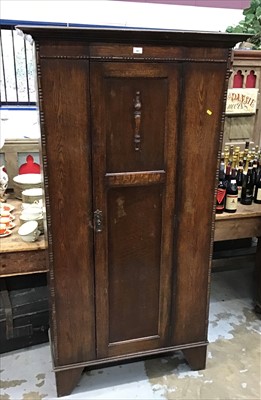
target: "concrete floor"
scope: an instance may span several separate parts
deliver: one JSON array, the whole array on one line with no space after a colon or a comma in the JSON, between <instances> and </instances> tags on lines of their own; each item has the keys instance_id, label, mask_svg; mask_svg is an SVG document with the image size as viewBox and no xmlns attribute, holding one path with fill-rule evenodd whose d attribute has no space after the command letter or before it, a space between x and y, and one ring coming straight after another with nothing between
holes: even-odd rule
<instances>
[{"instance_id":1,"label":"concrete floor","mask_svg":"<svg viewBox=\"0 0 261 400\"><path fill-rule=\"evenodd\" d=\"M243 270L220 272L212 274L212 281L209 332L209 339L207 367L204 371L192 372L183 358L182 353L178 353L171 357L164 357L110 367L84 373L79 384L70 396L64 397L66 399L179 399L234 399L245 399L252 400L261 398L261 325L260 318L253 313L252 292L252 271L248 269ZM27 400L56 399L55 381L51 363L49 345L46 344L2 355L0 368L1 378L0 385L1 393L0 400Z\"/></svg>"}]
</instances>

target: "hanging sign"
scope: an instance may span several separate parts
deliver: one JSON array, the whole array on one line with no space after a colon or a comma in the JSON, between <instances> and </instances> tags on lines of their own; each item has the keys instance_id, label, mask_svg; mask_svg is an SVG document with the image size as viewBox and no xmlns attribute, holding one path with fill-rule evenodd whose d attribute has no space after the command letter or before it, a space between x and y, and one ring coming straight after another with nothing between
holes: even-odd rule
<instances>
[{"instance_id":1,"label":"hanging sign","mask_svg":"<svg viewBox=\"0 0 261 400\"><path fill-rule=\"evenodd\" d=\"M249 88L243 89L245 88L235 88L231 89L228 89L226 107L226 114L255 114L256 112L258 89Z\"/></svg>"}]
</instances>

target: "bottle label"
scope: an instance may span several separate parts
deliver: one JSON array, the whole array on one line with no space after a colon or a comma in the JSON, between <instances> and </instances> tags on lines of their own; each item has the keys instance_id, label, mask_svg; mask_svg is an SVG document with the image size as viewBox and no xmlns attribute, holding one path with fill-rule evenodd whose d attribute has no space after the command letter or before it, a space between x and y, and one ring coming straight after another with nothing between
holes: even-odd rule
<instances>
[{"instance_id":1,"label":"bottle label","mask_svg":"<svg viewBox=\"0 0 261 400\"><path fill-rule=\"evenodd\" d=\"M245 195L246 198L248 199L252 199L253 193L253 187L251 188L246 188Z\"/></svg>"},{"instance_id":2,"label":"bottle label","mask_svg":"<svg viewBox=\"0 0 261 400\"><path fill-rule=\"evenodd\" d=\"M218 205L221 205L224 200L226 192L226 190L224 189L219 188L217 189L217 193L216 197ZM224 206L220 207L223 208L224 208Z\"/></svg>"},{"instance_id":3,"label":"bottle label","mask_svg":"<svg viewBox=\"0 0 261 400\"><path fill-rule=\"evenodd\" d=\"M226 201L226 209L229 210L236 210L237 208L238 195L227 194Z\"/></svg>"},{"instance_id":4,"label":"bottle label","mask_svg":"<svg viewBox=\"0 0 261 400\"><path fill-rule=\"evenodd\" d=\"M259 201L261 201L261 188L258 188L257 193L257 197L255 198Z\"/></svg>"},{"instance_id":5,"label":"bottle label","mask_svg":"<svg viewBox=\"0 0 261 400\"><path fill-rule=\"evenodd\" d=\"M238 199L241 199L242 186L238 186Z\"/></svg>"}]
</instances>

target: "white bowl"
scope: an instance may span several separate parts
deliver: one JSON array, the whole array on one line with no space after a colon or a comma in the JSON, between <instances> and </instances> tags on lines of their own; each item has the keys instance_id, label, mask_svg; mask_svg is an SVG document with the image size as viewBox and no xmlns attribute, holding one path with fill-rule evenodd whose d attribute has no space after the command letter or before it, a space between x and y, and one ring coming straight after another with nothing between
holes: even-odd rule
<instances>
[{"instance_id":1,"label":"white bowl","mask_svg":"<svg viewBox=\"0 0 261 400\"><path fill-rule=\"evenodd\" d=\"M27 196L36 196L41 197L43 194L43 189L41 188L33 188L31 189L27 189L22 192L22 194L26 195Z\"/></svg>"},{"instance_id":2,"label":"white bowl","mask_svg":"<svg viewBox=\"0 0 261 400\"><path fill-rule=\"evenodd\" d=\"M29 221L20 226L18 233L22 240L23 240L26 242L34 242L38 237L40 233L40 232L38 229L38 225L37 221Z\"/></svg>"},{"instance_id":3,"label":"white bowl","mask_svg":"<svg viewBox=\"0 0 261 400\"><path fill-rule=\"evenodd\" d=\"M22 175L18 175L13 178L14 182L15 182L19 184L26 185L35 184L39 184L42 182L41 175L42 174L20 174Z\"/></svg>"},{"instance_id":4,"label":"white bowl","mask_svg":"<svg viewBox=\"0 0 261 400\"><path fill-rule=\"evenodd\" d=\"M43 189L41 188L30 188L32 189L27 189L22 191L22 201L25 203L33 203L42 199L43 195Z\"/></svg>"}]
</instances>

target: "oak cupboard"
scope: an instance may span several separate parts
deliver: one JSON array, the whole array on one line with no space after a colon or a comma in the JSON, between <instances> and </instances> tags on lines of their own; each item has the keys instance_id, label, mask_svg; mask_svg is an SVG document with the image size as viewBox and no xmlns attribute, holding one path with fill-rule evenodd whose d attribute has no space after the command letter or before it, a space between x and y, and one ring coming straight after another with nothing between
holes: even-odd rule
<instances>
[{"instance_id":1,"label":"oak cupboard","mask_svg":"<svg viewBox=\"0 0 261 400\"><path fill-rule=\"evenodd\" d=\"M231 64L231 47L243 37L229 34L138 30L53 28L23 27L23 31L32 35L35 40L42 144L42 155L46 201L48 236L48 255L51 319L51 340L58 395L66 395L75 387L84 367L143 356L182 350L192 369L205 368L207 341L209 286L214 220L214 195L216 183L217 162L222 141L226 92Z\"/></svg>"}]
</instances>

